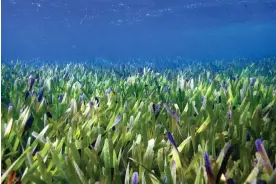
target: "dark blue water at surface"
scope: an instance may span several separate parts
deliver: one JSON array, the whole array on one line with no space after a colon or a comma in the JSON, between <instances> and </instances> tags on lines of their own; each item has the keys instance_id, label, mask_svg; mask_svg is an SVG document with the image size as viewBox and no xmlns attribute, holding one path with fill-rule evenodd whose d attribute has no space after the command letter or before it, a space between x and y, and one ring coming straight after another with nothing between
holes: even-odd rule
<instances>
[{"instance_id":1,"label":"dark blue water at surface","mask_svg":"<svg viewBox=\"0 0 276 184\"><path fill-rule=\"evenodd\" d=\"M203 1L193 0L135 0L58 0L2 0L2 58L17 59L30 59L38 57L43 60L87 60L97 57L116 59L138 57L148 57L181 56L192 59L204 59L237 58L241 57L254 58L272 56L276 56L276 0L249 0L245 1L229 0L207 0Z\"/></svg>"}]
</instances>

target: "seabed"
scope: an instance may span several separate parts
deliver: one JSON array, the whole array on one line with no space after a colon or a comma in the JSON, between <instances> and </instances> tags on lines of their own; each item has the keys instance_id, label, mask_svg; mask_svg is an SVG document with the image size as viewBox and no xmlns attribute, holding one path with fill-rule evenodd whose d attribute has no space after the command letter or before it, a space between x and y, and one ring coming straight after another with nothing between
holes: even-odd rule
<instances>
[{"instance_id":1,"label":"seabed","mask_svg":"<svg viewBox=\"0 0 276 184\"><path fill-rule=\"evenodd\" d=\"M1 183L92 183L119 183L150 183L194 183L198 184L205 183L211 184L220 183L276 183L276 58L272 57L254 61L243 59L228 61L220 61L204 62L196 61L182 62L178 60L171 61L174 67L168 68L168 61L156 61L145 66L134 64L109 63L103 60L92 62L51 63L43 62L9 61L2 63L1 91L1 171Z\"/></svg>"}]
</instances>

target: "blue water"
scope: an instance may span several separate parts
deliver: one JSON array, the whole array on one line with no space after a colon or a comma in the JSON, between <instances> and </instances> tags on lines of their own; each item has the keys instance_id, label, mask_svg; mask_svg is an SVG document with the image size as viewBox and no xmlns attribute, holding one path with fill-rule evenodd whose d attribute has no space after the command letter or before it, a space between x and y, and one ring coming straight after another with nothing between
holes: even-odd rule
<instances>
[{"instance_id":1,"label":"blue water","mask_svg":"<svg viewBox=\"0 0 276 184\"><path fill-rule=\"evenodd\" d=\"M276 0L250 0L244 1L230 0L126 0L19 0L2 0L2 58L9 59L27 59L38 58L44 60L88 60L98 56L110 59L120 59L140 57L144 58L151 57L170 57L181 56L191 59L227 59L244 57L249 58L276 56Z\"/></svg>"}]
</instances>

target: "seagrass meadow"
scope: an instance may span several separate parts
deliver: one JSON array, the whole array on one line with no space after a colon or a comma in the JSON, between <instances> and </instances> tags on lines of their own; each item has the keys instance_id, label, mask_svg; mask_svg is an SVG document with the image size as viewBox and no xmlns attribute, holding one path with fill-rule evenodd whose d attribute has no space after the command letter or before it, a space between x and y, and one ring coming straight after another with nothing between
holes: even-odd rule
<instances>
[{"instance_id":1,"label":"seagrass meadow","mask_svg":"<svg viewBox=\"0 0 276 184\"><path fill-rule=\"evenodd\" d=\"M171 68L166 68L167 60L144 66L138 64L128 65L113 63L103 66L108 61L98 60L97 62L45 63L17 61L6 61L1 65L1 183L74 183L93 184L118 183L135 184L166 183L170 184L183 183L207 184L224 183L276 183L276 57L253 61L242 59L230 61L194 62L182 62L176 59L170 63Z\"/></svg>"}]
</instances>

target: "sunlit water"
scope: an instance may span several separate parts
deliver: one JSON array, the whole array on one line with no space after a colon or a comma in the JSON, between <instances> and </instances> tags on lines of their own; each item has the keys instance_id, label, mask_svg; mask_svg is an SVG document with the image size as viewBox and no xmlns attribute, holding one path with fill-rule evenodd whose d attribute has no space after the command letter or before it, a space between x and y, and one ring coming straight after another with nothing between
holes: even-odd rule
<instances>
[{"instance_id":1,"label":"sunlit water","mask_svg":"<svg viewBox=\"0 0 276 184\"><path fill-rule=\"evenodd\" d=\"M2 58L9 59L26 59L39 58L43 60L89 60L95 57L102 57L115 60L124 58L147 57L181 56L191 59L224 59L245 57L254 58L274 56L276 52L276 0L250 0L246 1L230 0L209 1L190 0L186 1L144 0L83 0L79 1L67 0L54 1L38 0L28 1L10 0L3 0L2 5Z\"/></svg>"}]
</instances>

